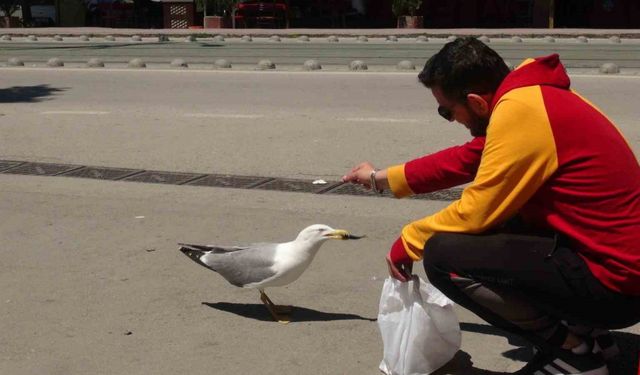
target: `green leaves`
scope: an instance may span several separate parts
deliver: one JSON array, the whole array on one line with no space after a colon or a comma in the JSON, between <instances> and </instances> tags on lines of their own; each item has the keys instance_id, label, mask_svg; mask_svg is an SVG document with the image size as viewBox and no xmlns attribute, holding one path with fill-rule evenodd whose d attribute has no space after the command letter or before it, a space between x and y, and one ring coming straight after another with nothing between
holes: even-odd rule
<instances>
[{"instance_id":1,"label":"green leaves","mask_svg":"<svg viewBox=\"0 0 640 375\"><path fill-rule=\"evenodd\" d=\"M423 0L392 0L392 12L397 16L402 16L407 15L414 16L416 12L422 4Z\"/></svg>"}]
</instances>

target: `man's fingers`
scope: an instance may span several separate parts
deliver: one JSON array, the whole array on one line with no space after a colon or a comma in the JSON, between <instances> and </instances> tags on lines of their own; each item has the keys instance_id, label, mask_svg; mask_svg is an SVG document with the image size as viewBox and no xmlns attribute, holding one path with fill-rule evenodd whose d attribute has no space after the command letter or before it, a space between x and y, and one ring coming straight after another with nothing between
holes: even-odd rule
<instances>
[{"instance_id":1,"label":"man's fingers","mask_svg":"<svg viewBox=\"0 0 640 375\"><path fill-rule=\"evenodd\" d=\"M342 182L349 182L359 184L365 186L366 188L370 188L369 178L371 172L375 168L368 162L363 162L354 167L351 171L342 177Z\"/></svg>"},{"instance_id":2,"label":"man's fingers","mask_svg":"<svg viewBox=\"0 0 640 375\"><path fill-rule=\"evenodd\" d=\"M402 268L402 272L404 272L405 276L410 277L412 273L413 263L412 261L411 263L403 264L401 270Z\"/></svg>"},{"instance_id":3,"label":"man's fingers","mask_svg":"<svg viewBox=\"0 0 640 375\"><path fill-rule=\"evenodd\" d=\"M406 282L410 279L408 279L408 275L396 265L388 259L386 259L387 261L390 276L402 282Z\"/></svg>"}]
</instances>

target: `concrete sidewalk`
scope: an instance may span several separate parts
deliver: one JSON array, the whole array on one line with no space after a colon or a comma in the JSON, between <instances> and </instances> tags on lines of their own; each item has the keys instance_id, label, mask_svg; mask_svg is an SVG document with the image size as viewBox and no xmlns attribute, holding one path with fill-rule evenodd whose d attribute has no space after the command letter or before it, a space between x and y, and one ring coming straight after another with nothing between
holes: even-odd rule
<instances>
[{"instance_id":1,"label":"concrete sidewalk","mask_svg":"<svg viewBox=\"0 0 640 375\"><path fill-rule=\"evenodd\" d=\"M193 35L212 35L239 36L243 35L262 36L266 35L293 36L307 35L312 36L358 36L362 35L374 37L391 35L398 36L414 36L422 35L436 37L447 37L451 35L461 36L465 35L497 37L507 37L511 36L532 37L554 36L561 37L583 36L590 37L605 37L616 36L635 39L640 38L640 29L545 29L523 28L488 29L475 28L455 29L400 29L396 28L386 29L236 29L137 29L86 27L52 27L50 28L12 28L0 29L0 34L16 36L23 35L51 36L55 35L70 36L86 35L91 36L103 36L107 35L122 36L129 36L133 35L150 36L166 35L170 36Z\"/></svg>"}]
</instances>

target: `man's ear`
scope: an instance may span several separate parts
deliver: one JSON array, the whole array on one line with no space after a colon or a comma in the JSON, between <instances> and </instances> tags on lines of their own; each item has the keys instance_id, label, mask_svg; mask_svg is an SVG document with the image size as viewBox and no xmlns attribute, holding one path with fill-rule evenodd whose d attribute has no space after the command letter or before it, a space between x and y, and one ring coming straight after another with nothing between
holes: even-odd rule
<instances>
[{"instance_id":1,"label":"man's ear","mask_svg":"<svg viewBox=\"0 0 640 375\"><path fill-rule=\"evenodd\" d=\"M467 95L467 102L469 107L477 116L484 117L488 117L490 113L489 104L487 100L481 96L476 94L471 93Z\"/></svg>"}]
</instances>

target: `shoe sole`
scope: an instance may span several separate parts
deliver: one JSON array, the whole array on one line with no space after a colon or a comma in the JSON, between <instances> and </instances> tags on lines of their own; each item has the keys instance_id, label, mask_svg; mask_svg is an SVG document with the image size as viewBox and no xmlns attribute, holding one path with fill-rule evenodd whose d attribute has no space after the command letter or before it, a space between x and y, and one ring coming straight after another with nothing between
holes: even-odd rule
<instances>
[{"instance_id":1,"label":"shoe sole","mask_svg":"<svg viewBox=\"0 0 640 375\"><path fill-rule=\"evenodd\" d=\"M604 365L598 368L585 371L581 371L570 365L564 361L560 359L555 359L553 362L547 365L542 369L535 372L534 371L534 375L609 375L608 367Z\"/></svg>"}]
</instances>

